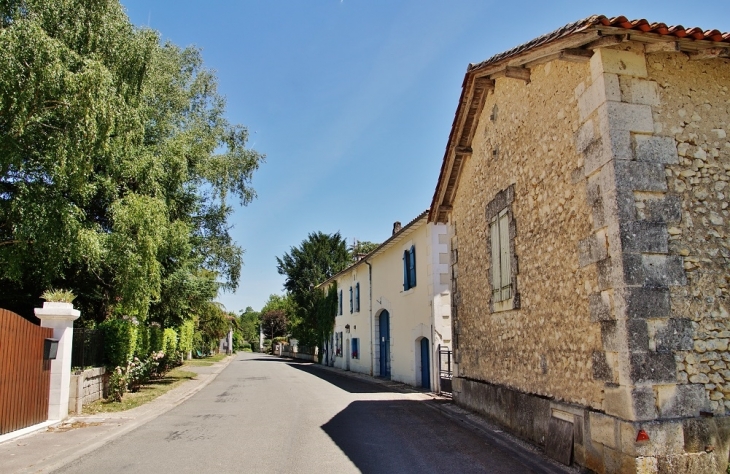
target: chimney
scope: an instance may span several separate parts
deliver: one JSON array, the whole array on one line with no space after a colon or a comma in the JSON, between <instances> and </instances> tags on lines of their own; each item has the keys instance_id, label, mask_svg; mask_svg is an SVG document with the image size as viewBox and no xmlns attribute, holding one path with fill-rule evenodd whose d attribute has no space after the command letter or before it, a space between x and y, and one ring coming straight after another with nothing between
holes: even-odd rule
<instances>
[{"instance_id":1,"label":"chimney","mask_svg":"<svg viewBox=\"0 0 730 474\"><path fill-rule=\"evenodd\" d=\"M402 226L400 221L396 221L395 223L394 221L392 235L394 235L399 232L402 228Z\"/></svg>"}]
</instances>

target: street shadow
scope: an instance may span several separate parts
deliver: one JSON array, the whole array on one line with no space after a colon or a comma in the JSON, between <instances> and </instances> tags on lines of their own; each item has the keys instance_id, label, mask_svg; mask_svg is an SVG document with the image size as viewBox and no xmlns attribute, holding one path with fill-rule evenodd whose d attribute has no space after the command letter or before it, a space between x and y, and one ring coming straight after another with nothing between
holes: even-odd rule
<instances>
[{"instance_id":1,"label":"street shadow","mask_svg":"<svg viewBox=\"0 0 730 474\"><path fill-rule=\"evenodd\" d=\"M522 459L483 438L432 409L425 401L390 400L386 401L354 401L321 427L362 473L396 472L401 473L442 472L475 473L503 473L507 472L534 473L545 472L536 464Z\"/></svg>"},{"instance_id":2,"label":"street shadow","mask_svg":"<svg viewBox=\"0 0 730 474\"><path fill-rule=\"evenodd\" d=\"M320 367L312 362L304 361L287 360L287 365L298 370L302 371L319 378L341 389L350 393L376 393L391 392L393 391L381 385L344 376Z\"/></svg>"}]
</instances>

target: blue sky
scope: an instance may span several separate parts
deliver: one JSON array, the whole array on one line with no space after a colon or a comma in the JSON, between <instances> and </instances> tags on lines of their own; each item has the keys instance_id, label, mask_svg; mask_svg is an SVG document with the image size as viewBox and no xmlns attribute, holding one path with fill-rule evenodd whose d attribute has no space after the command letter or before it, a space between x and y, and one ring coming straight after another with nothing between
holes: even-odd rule
<instances>
[{"instance_id":1,"label":"blue sky","mask_svg":"<svg viewBox=\"0 0 730 474\"><path fill-rule=\"evenodd\" d=\"M467 66L593 13L730 31L730 2L629 1L521 1L503 2L464 0L268 0L264 1L122 0L133 23L158 30L164 38L182 46L194 45L202 49L205 65L217 73L221 92L227 99L227 116L231 122L246 125L251 133L249 145L268 157L253 179L259 199L234 213L232 236L246 250L238 292L222 294L219 299L231 312L250 306L259 310L271 293L281 293L284 279L277 273L275 259L299 244L311 231L340 232L351 243L353 239L381 242L390 235L393 221L407 222L429 207Z\"/></svg>"}]
</instances>

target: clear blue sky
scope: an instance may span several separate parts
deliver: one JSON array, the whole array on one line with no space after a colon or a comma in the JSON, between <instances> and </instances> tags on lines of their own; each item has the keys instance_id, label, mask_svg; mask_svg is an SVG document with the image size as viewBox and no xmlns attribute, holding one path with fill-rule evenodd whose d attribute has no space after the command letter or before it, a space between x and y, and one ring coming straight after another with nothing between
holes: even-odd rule
<instances>
[{"instance_id":1,"label":"clear blue sky","mask_svg":"<svg viewBox=\"0 0 730 474\"><path fill-rule=\"evenodd\" d=\"M216 70L230 122L246 125L251 133L249 145L268 157L253 179L259 198L234 214L232 236L246 250L239 289L235 294L223 293L219 299L232 312L250 306L259 310L271 293L281 293L284 279L276 271L276 259L315 231L339 232L348 239L382 242L390 235L393 221L408 222L430 205L466 66L594 13L660 22L730 31L730 2L623 1L601 2L579 1L371 0L262 0L258 1L122 0L133 23L159 30L163 37L181 46L194 45L202 49L206 67Z\"/></svg>"}]
</instances>

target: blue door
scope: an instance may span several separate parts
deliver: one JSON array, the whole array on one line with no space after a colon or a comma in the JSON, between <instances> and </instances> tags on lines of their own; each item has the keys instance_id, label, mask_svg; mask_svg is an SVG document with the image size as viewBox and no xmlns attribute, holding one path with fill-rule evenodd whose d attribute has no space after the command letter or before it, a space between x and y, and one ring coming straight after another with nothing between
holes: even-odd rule
<instances>
[{"instance_id":1,"label":"blue door","mask_svg":"<svg viewBox=\"0 0 730 474\"><path fill-rule=\"evenodd\" d=\"M423 388L430 389L430 353L429 340L426 338L421 338L421 379Z\"/></svg>"},{"instance_id":2,"label":"blue door","mask_svg":"<svg viewBox=\"0 0 730 474\"><path fill-rule=\"evenodd\" d=\"M388 378L390 377L390 351L389 346L390 341L389 320L389 314L387 311L383 311L379 318L379 335L380 357L380 376Z\"/></svg>"}]
</instances>

